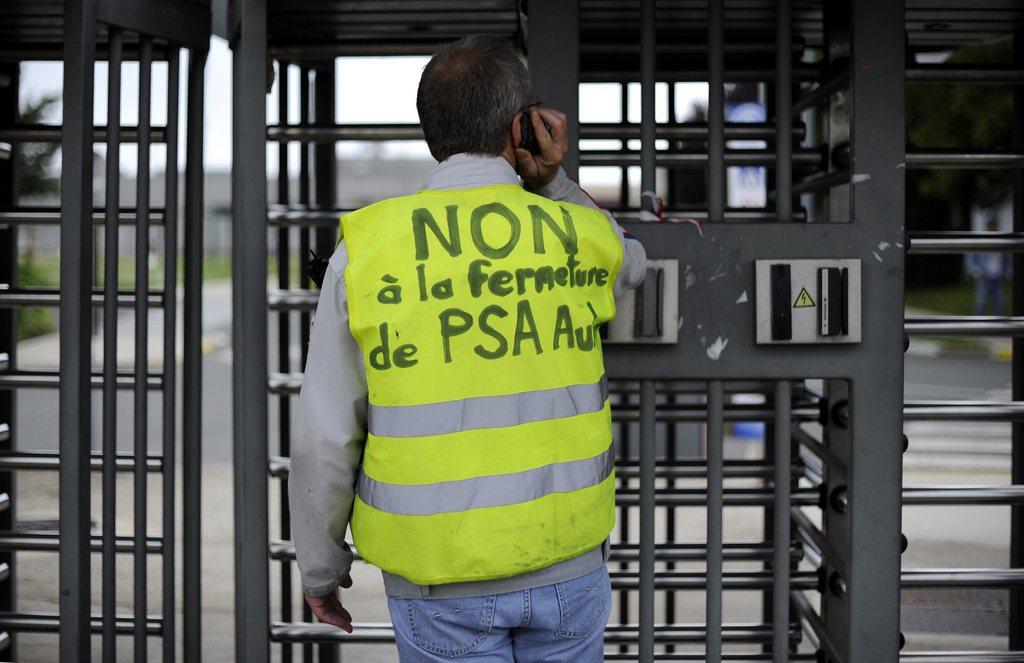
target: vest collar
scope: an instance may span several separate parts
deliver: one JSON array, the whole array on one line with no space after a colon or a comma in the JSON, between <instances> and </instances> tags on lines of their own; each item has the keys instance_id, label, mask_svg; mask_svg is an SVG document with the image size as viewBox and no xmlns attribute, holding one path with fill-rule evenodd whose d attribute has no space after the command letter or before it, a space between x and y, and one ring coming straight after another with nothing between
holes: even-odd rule
<instances>
[{"instance_id":1,"label":"vest collar","mask_svg":"<svg viewBox=\"0 0 1024 663\"><path fill-rule=\"evenodd\" d=\"M422 188L433 190L445 190L462 189L503 184L522 185L519 176L504 158L499 156L479 155L459 152L439 164L426 179Z\"/></svg>"}]
</instances>

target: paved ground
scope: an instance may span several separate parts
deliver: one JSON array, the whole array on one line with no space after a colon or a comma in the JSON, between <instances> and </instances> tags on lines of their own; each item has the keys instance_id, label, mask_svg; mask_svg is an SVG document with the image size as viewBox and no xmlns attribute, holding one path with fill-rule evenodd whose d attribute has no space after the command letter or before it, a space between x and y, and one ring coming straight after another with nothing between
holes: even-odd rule
<instances>
[{"instance_id":1,"label":"paved ground","mask_svg":"<svg viewBox=\"0 0 1024 663\"><path fill-rule=\"evenodd\" d=\"M230 305L228 289L216 286L207 291L204 372L204 527L203 531L204 649L206 660L230 660L233 643L233 582L230 439L230 350L226 348ZM904 510L904 530L911 543L903 561L907 568L956 566L1006 567L1008 554L1008 507L909 507ZM907 485L947 483L1008 484L1008 427L1001 424L945 424L940 425L910 424L911 452L907 457ZM1005 648L1005 593L919 592L904 596L904 624L917 630L909 634L909 649L978 648ZM1009 399L1009 364L977 356L912 356L907 361L907 398L974 399ZM20 553L17 559L19 610L56 611L56 556L50 553ZM25 392L19 402L18 431L20 448L49 449L56 448L56 392ZM50 528L57 515L57 491L53 473L20 473L16 491L19 520L36 527ZM355 587L345 595L345 601L359 623L388 621L378 572L360 565L354 571ZM730 509L725 520L727 540L748 540L760 536L760 515L757 509ZM54 635L20 635L21 661L52 661L57 660ZM725 603L726 621L758 621L759 594L728 593ZM118 531L131 533L132 480L126 474L118 483ZM703 594L679 592L676 596L678 621L703 621ZM699 509L679 509L681 538L699 542L704 532L704 513ZM131 558L123 555L118 567L117 588L119 613L131 609ZM53 338L25 344L22 361L37 367L52 361ZM396 661L391 647L346 647L348 661ZM118 448L131 449L131 393L122 391ZM155 476L149 484L151 532L160 530L160 482ZM160 585L158 568L150 568L150 605L159 607ZM151 397L152 440L158 440L159 395ZM99 521L100 491L98 477L92 491L94 520ZM100 571L98 554L93 567L95 594L98 600ZM119 659L129 660L130 640L121 639ZM276 521L276 482L271 482L272 523ZM120 328L124 346L131 348L129 323ZM272 586L277 587L277 564L272 565ZM281 608L275 603L273 613L276 619ZM941 628L952 635L929 632ZM150 361L159 366L158 352ZM738 454L743 447L738 443L732 447ZM950 614L963 616L951 621Z\"/></svg>"}]
</instances>

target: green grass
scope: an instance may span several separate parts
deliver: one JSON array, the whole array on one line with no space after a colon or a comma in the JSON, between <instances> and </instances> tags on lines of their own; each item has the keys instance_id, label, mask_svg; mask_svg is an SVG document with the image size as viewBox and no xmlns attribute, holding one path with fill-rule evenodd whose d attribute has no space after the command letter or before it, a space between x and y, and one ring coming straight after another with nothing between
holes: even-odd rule
<instances>
[{"instance_id":1,"label":"green grass","mask_svg":"<svg viewBox=\"0 0 1024 663\"><path fill-rule=\"evenodd\" d=\"M972 281L951 286L924 288L914 288L907 291L905 301L907 307L925 310L931 313L941 315L972 315L974 306L974 285ZM1010 285L1006 284L1003 294L1004 298L1004 312L1008 313L1011 309L1012 295Z\"/></svg>"}]
</instances>

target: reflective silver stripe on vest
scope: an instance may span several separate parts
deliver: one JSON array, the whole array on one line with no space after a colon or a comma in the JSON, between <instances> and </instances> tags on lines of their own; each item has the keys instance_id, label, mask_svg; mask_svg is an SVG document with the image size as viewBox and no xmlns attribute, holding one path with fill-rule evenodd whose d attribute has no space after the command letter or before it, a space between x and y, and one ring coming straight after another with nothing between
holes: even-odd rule
<instances>
[{"instance_id":1,"label":"reflective silver stripe on vest","mask_svg":"<svg viewBox=\"0 0 1024 663\"><path fill-rule=\"evenodd\" d=\"M607 376L603 375L598 382L496 396L487 396L419 405L387 406L369 405L368 430L372 435L390 437L415 437L453 433L477 429L506 427L532 422L562 418L601 411L608 396Z\"/></svg>"},{"instance_id":2,"label":"reflective silver stripe on vest","mask_svg":"<svg viewBox=\"0 0 1024 663\"><path fill-rule=\"evenodd\" d=\"M462 480L416 485L402 485L379 482L361 473L356 486L358 496L363 502L377 510L399 515L421 516L464 511L479 508L511 505L535 500L553 493L571 492L599 484L611 474L614 466L614 450L611 444L606 451L592 458L552 464L530 470L515 473L478 477Z\"/></svg>"}]
</instances>

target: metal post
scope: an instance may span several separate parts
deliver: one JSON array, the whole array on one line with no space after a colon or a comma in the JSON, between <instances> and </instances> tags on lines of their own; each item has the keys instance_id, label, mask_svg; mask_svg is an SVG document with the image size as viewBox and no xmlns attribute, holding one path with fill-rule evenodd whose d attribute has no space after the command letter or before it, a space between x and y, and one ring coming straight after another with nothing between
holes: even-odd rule
<instances>
[{"instance_id":1,"label":"metal post","mask_svg":"<svg viewBox=\"0 0 1024 663\"><path fill-rule=\"evenodd\" d=\"M721 0L708 0L708 12L709 16L708 35L709 96L708 107L708 178L707 193L709 222L722 222L724 215L725 193L724 136L724 4Z\"/></svg>"},{"instance_id":2,"label":"metal post","mask_svg":"<svg viewBox=\"0 0 1024 663\"><path fill-rule=\"evenodd\" d=\"M538 2L529 4L528 60L535 97L566 115L569 151L565 156L562 166L568 175L575 180L578 176L579 160L579 15L578 0L563 0L559 2Z\"/></svg>"},{"instance_id":3,"label":"metal post","mask_svg":"<svg viewBox=\"0 0 1024 663\"><path fill-rule=\"evenodd\" d=\"M145 545L147 533L147 470L144 461L148 454L148 298L149 287L148 270L149 242L151 101L152 37L142 36L140 40L138 146L137 194L136 205L135 297L134 410L134 454L137 461L134 467L134 547L133 551L134 587L134 652L136 661L145 661L147 657L147 553Z\"/></svg>"},{"instance_id":4,"label":"metal post","mask_svg":"<svg viewBox=\"0 0 1024 663\"><path fill-rule=\"evenodd\" d=\"M782 380L775 385L774 453L774 509L773 556L772 657L774 663L785 663L789 657L789 605L790 583L790 524L791 454L791 386L789 381Z\"/></svg>"},{"instance_id":5,"label":"metal post","mask_svg":"<svg viewBox=\"0 0 1024 663\"><path fill-rule=\"evenodd\" d=\"M287 226L281 226L277 232L277 287L286 292L290 286L290 261L289 230ZM290 348L291 344L290 323L291 317L288 311L283 311L277 315L278 355L278 370L284 373L291 373ZM282 395L278 397L279 439L279 456L290 457L291 412L289 395ZM280 565L281 620L286 623L292 621L292 560L284 560ZM288 142L281 142L278 146L278 179L277 204L286 206L289 201L289 167ZM288 124L289 79L288 62L278 61L278 123L283 126ZM290 513L288 497L288 480L286 476L280 480L280 536L284 539L290 539ZM285 642L282 646L282 662L288 663L292 660L293 646Z\"/></svg>"},{"instance_id":6,"label":"metal post","mask_svg":"<svg viewBox=\"0 0 1024 663\"><path fill-rule=\"evenodd\" d=\"M648 379L640 382L640 518L639 645L639 661L649 663L654 660L655 550L655 443L656 425L655 420L656 398L655 381ZM655 127L656 39L656 12L654 0L641 0L641 31L641 208L653 217L656 210Z\"/></svg>"},{"instance_id":7,"label":"metal post","mask_svg":"<svg viewBox=\"0 0 1024 663\"><path fill-rule=\"evenodd\" d=\"M184 613L183 626L184 660L191 662L201 660L201 556L202 384L201 365L204 198L203 191L203 152L204 74L207 52L190 49L188 66L184 222L183 390L182 424L183 514L183 593Z\"/></svg>"},{"instance_id":8,"label":"metal post","mask_svg":"<svg viewBox=\"0 0 1024 663\"><path fill-rule=\"evenodd\" d=\"M178 142L180 67L180 49L172 44L168 57L168 73L164 215L164 259L163 354L162 371L164 383L162 395L163 419L162 442L162 562L163 662L168 663L175 661L176 641L176 576L175 572L176 524L176 384L177 364L176 360L178 201Z\"/></svg>"},{"instance_id":9,"label":"metal post","mask_svg":"<svg viewBox=\"0 0 1024 663\"><path fill-rule=\"evenodd\" d=\"M116 554L115 550L116 522L117 385L117 344L120 180L120 116L122 33L120 29L109 28L108 65L105 218L104 230L103 371L103 401L102 422L103 426L102 525L103 532L102 569L102 599L103 621L102 649L104 660L116 660Z\"/></svg>"},{"instance_id":10,"label":"metal post","mask_svg":"<svg viewBox=\"0 0 1024 663\"><path fill-rule=\"evenodd\" d=\"M94 0L64 0L62 172L61 176L60 317L59 451L61 464L59 478L59 554L60 659L89 662L90 658L90 444L91 424L90 381L91 362L92 208L92 173L93 92L96 24Z\"/></svg>"},{"instance_id":11,"label":"metal post","mask_svg":"<svg viewBox=\"0 0 1024 663\"><path fill-rule=\"evenodd\" d=\"M654 660L655 548L655 434L656 430L655 413L656 398L655 382L649 379L640 381L640 489L639 628L639 662L650 663ZM654 0L645 0L646 5Z\"/></svg>"},{"instance_id":12,"label":"metal post","mask_svg":"<svg viewBox=\"0 0 1024 663\"><path fill-rule=\"evenodd\" d=\"M233 362L233 441L235 497L235 652L236 660L259 663L269 660L269 639L267 483L268 454L267 443L267 300L266 283L267 245L265 233L267 213L266 196L266 0L241 0L235 5L238 22L234 37L233 210L233 356L240 360Z\"/></svg>"},{"instance_id":13,"label":"metal post","mask_svg":"<svg viewBox=\"0 0 1024 663\"><path fill-rule=\"evenodd\" d=\"M708 382L706 452L707 468L707 526L705 554L707 567L706 608L706 663L720 663L722 652L722 595L723 535L723 487L724 473L723 450L723 427L724 399L723 384L719 379Z\"/></svg>"},{"instance_id":14,"label":"metal post","mask_svg":"<svg viewBox=\"0 0 1024 663\"><path fill-rule=\"evenodd\" d=\"M20 64L16 62L0 64L0 79L6 79L6 84L0 81L0 124L13 125L19 113ZM0 225L0 282L17 283L18 263L18 226L13 224L5 228ZM17 422L15 417L17 396L15 390L0 391L0 428L6 426L6 434L0 433L0 450L6 452L16 448ZM0 204L14 206L17 202L16 182L17 176L18 147L13 145L8 159L0 159ZM16 315L13 310L0 311L0 353L7 353L8 366L17 366L17 330ZM0 610L13 612L16 607L17 586L16 555L10 551L0 552L0 563L8 564L9 574L0 591ZM16 520L16 504L12 498L7 509L0 513L0 528L13 531ZM14 499L14 472L0 472L0 492L5 492ZM12 632L5 655L12 660L18 660L17 636Z\"/></svg>"},{"instance_id":15,"label":"metal post","mask_svg":"<svg viewBox=\"0 0 1024 663\"><path fill-rule=\"evenodd\" d=\"M775 112L776 132L775 199L776 221L789 222L792 216L792 62L791 37L791 11L790 0L777 0L776 19L776 47Z\"/></svg>"},{"instance_id":16,"label":"metal post","mask_svg":"<svg viewBox=\"0 0 1024 663\"><path fill-rule=\"evenodd\" d=\"M1024 650L1024 591L1014 587L1010 591L1009 648L1013 650ZM1024 568L1024 506L1011 506L1010 568ZM1024 338L1017 336L1012 339L1012 398L1015 402L1024 400ZM1024 422L1014 421L1012 425L1012 453L1011 480L1013 484L1024 484ZM1013 87L1012 144L1014 150L1020 150L1024 145L1024 86L1019 84ZM1012 316L1024 316L1024 253L1013 253ZM1011 174L1013 191L1013 233L1024 233L1024 169L1014 169ZM1016 67L1024 66L1024 30L1017 30L1013 37L1013 62Z\"/></svg>"},{"instance_id":17,"label":"metal post","mask_svg":"<svg viewBox=\"0 0 1024 663\"><path fill-rule=\"evenodd\" d=\"M641 209L651 215L656 214L657 204L657 180L655 162L655 96L656 74L656 16L654 0L642 0L641 7L641 201Z\"/></svg>"},{"instance_id":18,"label":"metal post","mask_svg":"<svg viewBox=\"0 0 1024 663\"><path fill-rule=\"evenodd\" d=\"M859 350L874 361L852 374L850 388L849 427L855 438L849 458L850 590L846 597L850 613L848 661L892 661L898 659L901 493L902 478L903 304L900 296L881 297L877 293L872 305L872 334L866 337ZM897 0L859 0L851 5L851 173L870 175L872 179L851 184L851 225L862 233L865 247L887 236L901 242L904 224L904 174L899 165L905 162L904 72L905 64L904 2ZM887 256L884 265L864 260L863 292L902 293L905 257L898 250ZM879 380L874 366L886 366L886 380Z\"/></svg>"}]
</instances>

